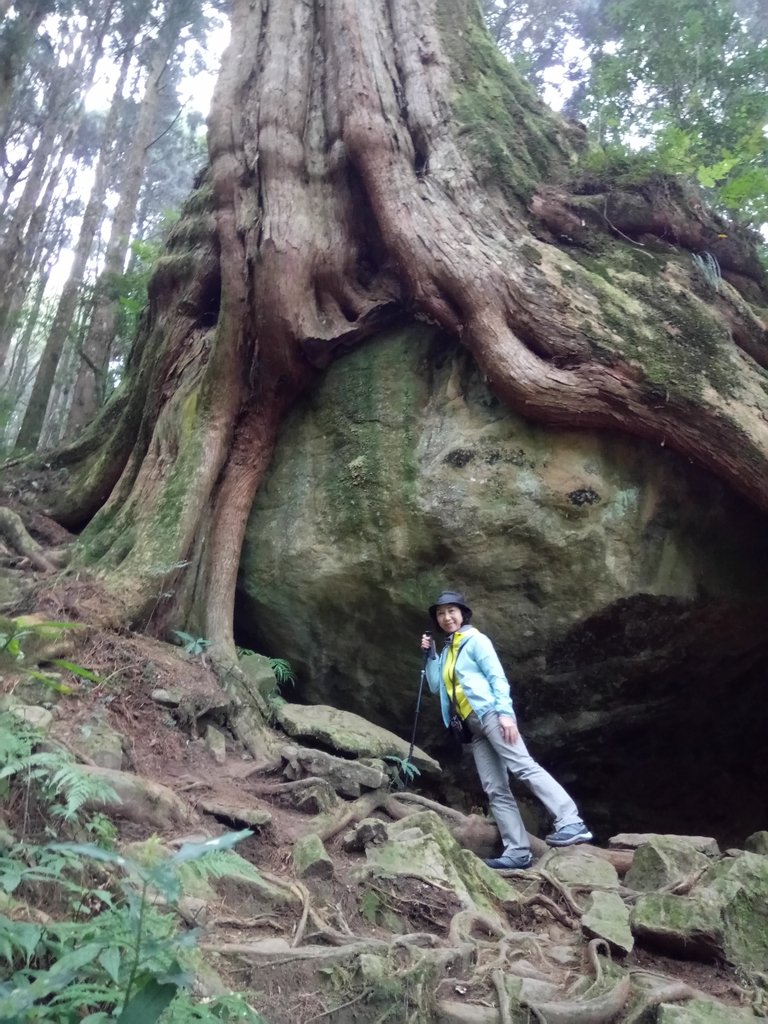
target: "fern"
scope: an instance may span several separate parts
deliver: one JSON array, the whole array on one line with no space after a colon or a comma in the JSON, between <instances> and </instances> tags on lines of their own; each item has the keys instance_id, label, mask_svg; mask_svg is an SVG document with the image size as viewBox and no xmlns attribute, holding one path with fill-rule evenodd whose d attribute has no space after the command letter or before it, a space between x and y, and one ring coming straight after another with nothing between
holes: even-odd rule
<instances>
[{"instance_id":1,"label":"fern","mask_svg":"<svg viewBox=\"0 0 768 1024\"><path fill-rule=\"evenodd\" d=\"M213 852L200 859L183 865L179 868L184 884L188 881L229 878L239 877L258 882L263 878L258 870L248 861L237 854L232 852Z\"/></svg>"},{"instance_id":2,"label":"fern","mask_svg":"<svg viewBox=\"0 0 768 1024\"><path fill-rule=\"evenodd\" d=\"M69 823L77 820L80 810L88 803L120 802L119 798L113 787L102 779L84 772L80 765L73 761L61 766L50 781L50 788L53 793L64 800L64 805L52 807L52 812Z\"/></svg>"},{"instance_id":3,"label":"fern","mask_svg":"<svg viewBox=\"0 0 768 1024\"><path fill-rule=\"evenodd\" d=\"M286 683L295 684L295 674L290 664L287 660L280 658L269 658L270 665L277 681L278 687Z\"/></svg>"},{"instance_id":4,"label":"fern","mask_svg":"<svg viewBox=\"0 0 768 1024\"><path fill-rule=\"evenodd\" d=\"M236 994L221 996L211 999L204 999L196 1003L187 992L180 992L160 1018L159 1024L218 1024L242 1021L248 1024L266 1024L264 1018L247 1004L242 995Z\"/></svg>"},{"instance_id":5,"label":"fern","mask_svg":"<svg viewBox=\"0 0 768 1024\"><path fill-rule=\"evenodd\" d=\"M718 261L714 255L706 250L699 254L695 253L692 256L693 264L695 269L708 287L715 291L719 291L722 284L722 275L720 266Z\"/></svg>"},{"instance_id":6,"label":"fern","mask_svg":"<svg viewBox=\"0 0 768 1024\"><path fill-rule=\"evenodd\" d=\"M34 751L34 745L40 741L42 735L11 713L0 714L0 760L5 761L0 771L0 780L22 777L25 784L36 784L39 794L52 813L71 823L76 822L82 808L89 802L119 801L119 797L108 783L87 773L66 751Z\"/></svg>"}]
</instances>

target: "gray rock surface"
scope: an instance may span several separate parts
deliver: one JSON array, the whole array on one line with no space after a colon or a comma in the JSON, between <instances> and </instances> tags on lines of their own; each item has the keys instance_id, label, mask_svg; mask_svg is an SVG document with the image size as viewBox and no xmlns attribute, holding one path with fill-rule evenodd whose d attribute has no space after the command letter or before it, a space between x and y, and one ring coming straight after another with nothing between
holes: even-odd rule
<instances>
[{"instance_id":1,"label":"gray rock surface","mask_svg":"<svg viewBox=\"0 0 768 1024\"><path fill-rule=\"evenodd\" d=\"M226 739L223 733L214 726L210 724L206 726L204 738L205 746L217 764L222 765L226 762Z\"/></svg>"},{"instance_id":2,"label":"gray rock surface","mask_svg":"<svg viewBox=\"0 0 768 1024\"><path fill-rule=\"evenodd\" d=\"M384 758L388 757L406 758L409 752L409 743L393 733L369 721L360 715L332 707L321 705L303 705L286 703L279 706L276 711L277 721L291 737L311 738L337 750L364 758ZM440 774L440 765L420 748L414 747L411 759L421 773Z\"/></svg>"},{"instance_id":3,"label":"gray rock surface","mask_svg":"<svg viewBox=\"0 0 768 1024\"><path fill-rule=\"evenodd\" d=\"M716 857L720 855L720 850L717 842L713 837L676 835L660 835L662 839L670 838L685 844L697 851L710 857ZM611 848L635 850L649 842L653 839L659 837L659 833L620 833L610 838L607 845Z\"/></svg>"},{"instance_id":4,"label":"gray rock surface","mask_svg":"<svg viewBox=\"0 0 768 1024\"><path fill-rule=\"evenodd\" d=\"M304 775L324 778L336 792L345 797L356 798L360 796L363 789L377 789L384 785L387 777L383 767L365 764L360 761L342 758L313 748L284 745L279 752L287 763L284 773L288 779L297 780Z\"/></svg>"},{"instance_id":5,"label":"gray rock surface","mask_svg":"<svg viewBox=\"0 0 768 1024\"><path fill-rule=\"evenodd\" d=\"M683 882L703 871L710 865L711 861L705 854L701 853L683 837L664 835L652 835L637 849L631 866L625 877L625 884L630 888L642 891L657 890Z\"/></svg>"},{"instance_id":6,"label":"gray rock surface","mask_svg":"<svg viewBox=\"0 0 768 1024\"><path fill-rule=\"evenodd\" d=\"M588 897L584 914L581 921L582 930L588 938L601 938L607 942L613 951L625 954L632 951L634 943L629 923L629 910L618 893L594 891Z\"/></svg>"},{"instance_id":7,"label":"gray rock surface","mask_svg":"<svg viewBox=\"0 0 768 1024\"><path fill-rule=\"evenodd\" d=\"M296 841L293 851L293 860L296 873L300 878L314 878L329 879L333 877L334 871L333 861L328 854L320 837L314 834L310 834Z\"/></svg>"},{"instance_id":8,"label":"gray rock surface","mask_svg":"<svg viewBox=\"0 0 768 1024\"><path fill-rule=\"evenodd\" d=\"M768 857L768 831L763 830L753 833L745 840L744 847L747 851L763 855Z\"/></svg>"},{"instance_id":9,"label":"gray rock surface","mask_svg":"<svg viewBox=\"0 0 768 1024\"><path fill-rule=\"evenodd\" d=\"M284 426L272 465L253 507L243 553L237 614L242 643L288 659L296 672L299 699L356 712L405 738L411 737L420 671L418 637L427 624L425 609L447 584L465 589L475 610L474 622L492 637L514 686L514 696L528 742L566 784L575 779L593 830L616 831L616 806L623 829L744 834L759 827L756 797L768 787L768 765L761 756L768 720L762 692L768 653L764 624L768 535L763 520L709 476L665 448L606 434L560 430L533 425L500 404L462 348L423 324L384 335L338 360ZM445 741L436 701L426 693L418 725L418 744L436 752ZM741 772L751 782L742 790L730 781Z\"/></svg>"}]
</instances>

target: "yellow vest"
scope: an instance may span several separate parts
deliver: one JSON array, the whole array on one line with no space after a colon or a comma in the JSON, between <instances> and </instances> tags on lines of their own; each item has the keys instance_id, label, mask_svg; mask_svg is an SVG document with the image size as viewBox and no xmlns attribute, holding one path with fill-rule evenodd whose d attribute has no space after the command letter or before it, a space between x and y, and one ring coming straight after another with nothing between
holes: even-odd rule
<instances>
[{"instance_id":1,"label":"yellow vest","mask_svg":"<svg viewBox=\"0 0 768 1024\"><path fill-rule=\"evenodd\" d=\"M454 705L459 716L463 721L473 712L471 706L459 682L455 676L455 666L461 642L465 635L457 631L453 635L450 646L447 652L443 668L443 678L449 698Z\"/></svg>"}]
</instances>

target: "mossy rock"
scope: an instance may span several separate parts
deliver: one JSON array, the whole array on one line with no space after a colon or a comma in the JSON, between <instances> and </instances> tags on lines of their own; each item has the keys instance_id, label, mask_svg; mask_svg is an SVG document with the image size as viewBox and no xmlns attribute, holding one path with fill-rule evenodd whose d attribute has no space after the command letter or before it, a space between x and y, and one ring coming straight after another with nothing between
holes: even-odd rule
<instances>
[{"instance_id":1,"label":"mossy rock","mask_svg":"<svg viewBox=\"0 0 768 1024\"><path fill-rule=\"evenodd\" d=\"M618 894L598 891L593 891L588 898L581 922L582 931L590 938L600 938L605 940L614 951L624 954L632 951L634 942L629 923L629 909Z\"/></svg>"},{"instance_id":2,"label":"mossy rock","mask_svg":"<svg viewBox=\"0 0 768 1024\"><path fill-rule=\"evenodd\" d=\"M393 733L368 721L359 715L333 707L321 705L302 705L286 703L276 709L277 721L291 737L310 737L336 750L362 757L384 758L388 757L406 759L409 753L409 743ZM414 747L410 758L419 771L434 775L440 772L440 764L418 747Z\"/></svg>"},{"instance_id":3,"label":"mossy rock","mask_svg":"<svg viewBox=\"0 0 768 1024\"><path fill-rule=\"evenodd\" d=\"M625 877L625 883L628 887L640 891L658 890L681 881L709 867L712 861L684 839L669 835L654 835L649 837L648 842L640 846L635 853L631 867Z\"/></svg>"},{"instance_id":4,"label":"mossy rock","mask_svg":"<svg viewBox=\"0 0 768 1024\"><path fill-rule=\"evenodd\" d=\"M430 810L412 815L387 827L388 842L366 848L367 867L366 871L392 878L398 876L415 877L452 889L465 908L496 912L499 903L518 903L520 896L508 883L473 854L461 848L438 815Z\"/></svg>"},{"instance_id":5,"label":"mossy rock","mask_svg":"<svg viewBox=\"0 0 768 1024\"><path fill-rule=\"evenodd\" d=\"M333 877L334 871L333 863L320 837L314 833L298 839L293 850L293 861L297 875L302 878L314 878L329 879Z\"/></svg>"},{"instance_id":6,"label":"mossy rock","mask_svg":"<svg viewBox=\"0 0 768 1024\"><path fill-rule=\"evenodd\" d=\"M607 889L618 889L619 881L616 869L609 861L591 853L584 847L575 846L563 849L554 849L547 852L537 866L541 869L545 869L566 885L582 885L599 887Z\"/></svg>"},{"instance_id":7,"label":"mossy rock","mask_svg":"<svg viewBox=\"0 0 768 1024\"><path fill-rule=\"evenodd\" d=\"M696 998L681 1004L661 1004L658 1009L656 1019L656 1024L755 1024L756 1020L766 1018L756 1018L751 1010L704 999Z\"/></svg>"},{"instance_id":8,"label":"mossy rock","mask_svg":"<svg viewBox=\"0 0 768 1024\"><path fill-rule=\"evenodd\" d=\"M768 962L768 858L747 852L735 858L727 858L712 866L688 896L657 893L648 893L639 899L631 915L631 926L637 940L657 947L674 955L695 957L707 960L722 958L741 968L762 970Z\"/></svg>"}]
</instances>

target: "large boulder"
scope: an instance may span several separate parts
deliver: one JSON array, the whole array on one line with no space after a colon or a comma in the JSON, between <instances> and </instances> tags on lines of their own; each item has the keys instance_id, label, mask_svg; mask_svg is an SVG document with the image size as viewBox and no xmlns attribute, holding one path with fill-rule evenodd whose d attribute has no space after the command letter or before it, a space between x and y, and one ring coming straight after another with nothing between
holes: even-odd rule
<instances>
[{"instance_id":1,"label":"large boulder","mask_svg":"<svg viewBox=\"0 0 768 1024\"><path fill-rule=\"evenodd\" d=\"M271 468L253 506L243 551L237 611L240 642L291 662L302 702L344 708L410 738L420 683L419 635L427 625L426 608L447 584L467 591L478 626L492 637L514 685L515 700L528 742L564 782L578 780L577 794L598 831L681 831L739 838L762 826L759 794L768 787L768 764L762 754L768 719L762 691L768 650L765 628L768 533L761 517L711 477L664 447L602 433L548 428L530 423L498 401L464 349L426 324L391 331L339 359L284 425ZM425 694L417 727L418 743L438 752L444 735L436 700ZM746 784L733 787L731 779L742 774Z\"/></svg>"}]
</instances>

